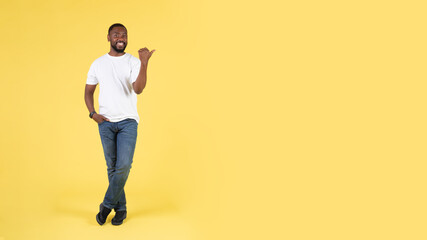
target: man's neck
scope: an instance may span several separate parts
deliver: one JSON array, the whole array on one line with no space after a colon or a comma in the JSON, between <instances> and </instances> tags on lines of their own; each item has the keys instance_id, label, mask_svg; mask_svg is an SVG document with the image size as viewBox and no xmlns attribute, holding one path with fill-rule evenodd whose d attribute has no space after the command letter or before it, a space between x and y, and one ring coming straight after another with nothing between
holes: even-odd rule
<instances>
[{"instance_id":1,"label":"man's neck","mask_svg":"<svg viewBox=\"0 0 427 240\"><path fill-rule=\"evenodd\" d=\"M108 53L110 56L119 57L117 56L122 56L126 53L124 52L119 53L113 50L109 50L111 51Z\"/></svg>"}]
</instances>

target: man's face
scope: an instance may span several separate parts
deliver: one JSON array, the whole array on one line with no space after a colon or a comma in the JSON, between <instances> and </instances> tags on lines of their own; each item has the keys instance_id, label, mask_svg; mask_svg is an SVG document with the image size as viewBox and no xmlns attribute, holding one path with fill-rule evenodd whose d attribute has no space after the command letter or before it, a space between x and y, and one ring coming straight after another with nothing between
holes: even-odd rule
<instances>
[{"instance_id":1,"label":"man's face","mask_svg":"<svg viewBox=\"0 0 427 240\"><path fill-rule=\"evenodd\" d=\"M125 28L121 27L114 27L110 32L108 36L108 41L110 41L111 46L115 51L119 53L123 53L127 45L127 32Z\"/></svg>"}]
</instances>

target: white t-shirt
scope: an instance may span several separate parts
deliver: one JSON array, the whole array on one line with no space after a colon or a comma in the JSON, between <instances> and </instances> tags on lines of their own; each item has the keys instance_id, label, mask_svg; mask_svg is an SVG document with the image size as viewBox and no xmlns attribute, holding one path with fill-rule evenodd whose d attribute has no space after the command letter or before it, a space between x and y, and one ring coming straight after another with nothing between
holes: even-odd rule
<instances>
[{"instance_id":1,"label":"white t-shirt","mask_svg":"<svg viewBox=\"0 0 427 240\"><path fill-rule=\"evenodd\" d=\"M128 53L117 57L112 56L107 53L94 61L89 70L86 84L95 85L99 83L100 87L99 100L99 113L107 118L112 122L117 122L129 118L134 119L139 123L139 116L137 110L137 94L133 91L132 83L135 82L139 73L141 64L139 59Z\"/></svg>"}]
</instances>

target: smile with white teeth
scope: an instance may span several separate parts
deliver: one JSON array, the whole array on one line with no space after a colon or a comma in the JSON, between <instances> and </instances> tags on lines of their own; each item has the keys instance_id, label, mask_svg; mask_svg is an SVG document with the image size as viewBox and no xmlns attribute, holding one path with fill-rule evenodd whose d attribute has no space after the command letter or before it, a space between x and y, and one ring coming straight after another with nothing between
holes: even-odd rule
<instances>
[{"instance_id":1,"label":"smile with white teeth","mask_svg":"<svg viewBox=\"0 0 427 240\"><path fill-rule=\"evenodd\" d=\"M124 46L124 43L123 42L119 42L115 45Z\"/></svg>"}]
</instances>

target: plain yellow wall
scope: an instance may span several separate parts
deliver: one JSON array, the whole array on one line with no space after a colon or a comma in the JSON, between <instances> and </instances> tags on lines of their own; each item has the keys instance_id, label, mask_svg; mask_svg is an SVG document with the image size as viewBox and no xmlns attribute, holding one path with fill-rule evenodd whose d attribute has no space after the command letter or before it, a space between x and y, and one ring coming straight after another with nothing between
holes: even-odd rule
<instances>
[{"instance_id":1,"label":"plain yellow wall","mask_svg":"<svg viewBox=\"0 0 427 240\"><path fill-rule=\"evenodd\" d=\"M191 0L174 1L3 1L0 10L1 37L0 140L0 239L201 239L425 239L426 215L426 86L426 4L421 1L198 1ZM106 35L109 26L117 21L128 28L129 39L126 51L136 56L139 48L157 49L149 63L147 88L138 97L138 109L141 119L134 163L126 187L129 209L129 219L121 227L97 226L94 218L107 186L106 166L96 124L90 119L82 96L90 63L110 50Z\"/></svg>"}]
</instances>

